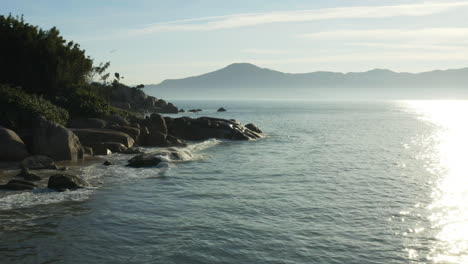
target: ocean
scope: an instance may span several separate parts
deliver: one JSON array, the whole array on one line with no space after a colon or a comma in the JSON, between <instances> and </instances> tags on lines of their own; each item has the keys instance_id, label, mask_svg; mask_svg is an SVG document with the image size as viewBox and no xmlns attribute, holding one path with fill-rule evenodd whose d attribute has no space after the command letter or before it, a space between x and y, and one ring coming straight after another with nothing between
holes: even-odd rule
<instances>
[{"instance_id":1,"label":"ocean","mask_svg":"<svg viewBox=\"0 0 468 264\"><path fill-rule=\"evenodd\" d=\"M28 193L11 193L0 195L0 263L272 263L298 264L303 263L386 263L468 263L468 101L390 101L368 102L326 101L319 102L285 101L174 101L183 109L202 108L203 112L196 114L183 114L191 117L208 116L240 120L243 124L253 122L267 134L266 138L254 141L209 140L204 142L190 142L191 158L181 162L165 162L156 168L137 169L124 167L131 155L114 154L107 158L117 165L106 167L98 163L80 169L84 178L93 183L93 188L61 193L41 189ZM217 114L216 109L222 106L229 111Z\"/></svg>"}]
</instances>

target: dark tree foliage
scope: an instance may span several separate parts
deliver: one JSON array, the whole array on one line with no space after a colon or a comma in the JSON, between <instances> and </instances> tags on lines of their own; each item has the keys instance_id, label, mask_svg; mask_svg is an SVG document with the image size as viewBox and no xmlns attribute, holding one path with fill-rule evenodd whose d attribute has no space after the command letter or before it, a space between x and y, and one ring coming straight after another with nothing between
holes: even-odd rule
<instances>
[{"instance_id":1,"label":"dark tree foliage","mask_svg":"<svg viewBox=\"0 0 468 264\"><path fill-rule=\"evenodd\" d=\"M58 97L55 101L56 104L68 110L72 118L81 117L103 117L110 114L111 107L106 100L102 97L96 94L91 84L86 86L80 87L75 88L67 97Z\"/></svg>"},{"instance_id":2,"label":"dark tree foliage","mask_svg":"<svg viewBox=\"0 0 468 264\"><path fill-rule=\"evenodd\" d=\"M43 30L27 23L21 18L10 16L0 16L0 82L16 86L20 86L25 90L51 98L57 95L64 94L75 85L84 83L93 70L92 60L85 55L85 51L81 49L79 45L72 42L67 42L60 34L58 30L54 27L49 30Z\"/></svg>"},{"instance_id":3,"label":"dark tree foliage","mask_svg":"<svg viewBox=\"0 0 468 264\"><path fill-rule=\"evenodd\" d=\"M63 125L65 125L69 117L68 112L64 109L56 106L49 101L40 96L29 94L18 88L13 88L6 85L0 85L0 125L16 130L21 129L30 128L34 119L39 116L43 116L47 119Z\"/></svg>"}]
</instances>

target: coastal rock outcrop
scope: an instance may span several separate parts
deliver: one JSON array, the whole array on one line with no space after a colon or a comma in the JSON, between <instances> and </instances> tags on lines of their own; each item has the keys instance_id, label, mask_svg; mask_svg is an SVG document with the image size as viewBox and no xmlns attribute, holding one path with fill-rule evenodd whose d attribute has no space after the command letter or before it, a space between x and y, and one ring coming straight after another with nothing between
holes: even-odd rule
<instances>
[{"instance_id":1,"label":"coastal rock outcrop","mask_svg":"<svg viewBox=\"0 0 468 264\"><path fill-rule=\"evenodd\" d=\"M225 108L221 107L216 111L219 112L226 112L227 110Z\"/></svg>"},{"instance_id":2,"label":"coastal rock outcrop","mask_svg":"<svg viewBox=\"0 0 468 264\"><path fill-rule=\"evenodd\" d=\"M35 156L30 156L21 161L20 166L23 169L33 170L44 169L58 169L53 159L49 157L41 155L33 155Z\"/></svg>"},{"instance_id":3,"label":"coastal rock outcrop","mask_svg":"<svg viewBox=\"0 0 468 264\"><path fill-rule=\"evenodd\" d=\"M56 123L47 120L40 116L36 121L32 131L32 154L45 155L50 157L57 161L66 160L70 160L75 161L83 158L84 151L79 139L72 131Z\"/></svg>"},{"instance_id":4,"label":"coastal rock outcrop","mask_svg":"<svg viewBox=\"0 0 468 264\"><path fill-rule=\"evenodd\" d=\"M17 161L22 160L29 155L26 146L19 136L13 131L4 127L0 127L0 160Z\"/></svg>"},{"instance_id":5,"label":"coastal rock outcrop","mask_svg":"<svg viewBox=\"0 0 468 264\"><path fill-rule=\"evenodd\" d=\"M50 189L57 190L57 191L74 190L80 188L88 187L89 185L86 181L74 175L62 174L58 174L50 176L47 187Z\"/></svg>"},{"instance_id":6,"label":"coastal rock outcrop","mask_svg":"<svg viewBox=\"0 0 468 264\"><path fill-rule=\"evenodd\" d=\"M238 121L206 117L202 117L195 119L188 117L182 117L173 119L169 128L168 127L170 134L185 140L204 140L212 138L238 140L248 140L261 138L262 134L254 131L242 125Z\"/></svg>"}]
</instances>

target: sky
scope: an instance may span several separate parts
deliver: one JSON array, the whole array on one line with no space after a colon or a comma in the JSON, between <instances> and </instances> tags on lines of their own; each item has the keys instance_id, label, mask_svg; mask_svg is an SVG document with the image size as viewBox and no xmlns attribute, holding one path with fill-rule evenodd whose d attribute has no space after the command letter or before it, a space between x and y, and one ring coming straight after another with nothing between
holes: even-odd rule
<instances>
[{"instance_id":1,"label":"sky","mask_svg":"<svg viewBox=\"0 0 468 264\"><path fill-rule=\"evenodd\" d=\"M111 72L118 72L125 77L124 82L128 84L156 84L166 79L175 79L197 75L216 70L236 62L248 62L263 67L285 72L298 73L320 71L357 72L380 68L390 69L399 72L419 72L432 70L468 67L468 0L419 1L397 0L240 0L233 1L211 0L75 0L0 0L0 14L24 15L25 21L46 29L56 26L65 38L77 42L96 63L111 61Z\"/></svg>"}]
</instances>

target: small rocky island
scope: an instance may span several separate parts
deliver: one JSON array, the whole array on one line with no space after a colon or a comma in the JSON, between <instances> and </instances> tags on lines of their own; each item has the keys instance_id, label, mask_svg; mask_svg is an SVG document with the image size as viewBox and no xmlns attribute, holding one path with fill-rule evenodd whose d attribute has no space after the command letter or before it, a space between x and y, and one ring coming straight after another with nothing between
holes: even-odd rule
<instances>
[{"instance_id":1,"label":"small rocky island","mask_svg":"<svg viewBox=\"0 0 468 264\"><path fill-rule=\"evenodd\" d=\"M110 81L109 62L95 65L77 43L64 41L57 29L43 30L27 23L22 18L9 16L0 16L0 29L8 41L0 43L1 70L0 75L0 190L31 190L37 187L45 187L59 191L70 190L90 186L83 179L67 170L63 162L86 164L85 160L96 160L96 156L104 156L114 153L129 154L129 167L155 166L161 162L161 155L169 156L174 160L182 160L184 155L191 155L180 150L187 146L187 141L198 141L210 139L243 140L253 140L263 137L262 131L252 124L242 125L238 120L205 117L200 118L164 116L162 114L176 114L184 112L173 104L162 99L147 95L143 90L144 85L128 86L122 83L124 77L117 73L113 74L114 79ZM155 147L154 153L144 153L139 147ZM193 109L188 112L200 112L202 109ZM112 166L111 162L106 161L103 165ZM5 169L11 173L4 173Z\"/></svg>"}]
</instances>

